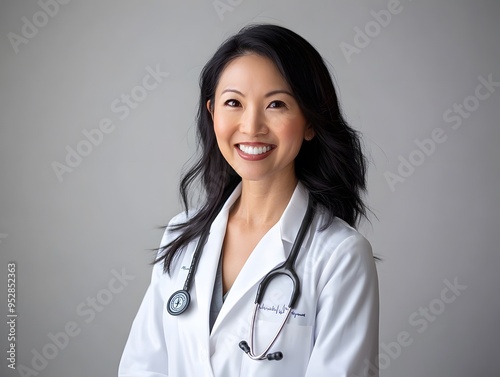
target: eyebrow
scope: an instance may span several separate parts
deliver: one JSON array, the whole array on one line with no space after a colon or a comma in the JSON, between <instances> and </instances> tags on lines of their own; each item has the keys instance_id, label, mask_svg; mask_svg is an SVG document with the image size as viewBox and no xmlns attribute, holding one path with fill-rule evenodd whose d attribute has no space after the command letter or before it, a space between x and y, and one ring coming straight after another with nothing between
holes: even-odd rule
<instances>
[{"instance_id":1,"label":"eyebrow","mask_svg":"<svg viewBox=\"0 0 500 377\"><path fill-rule=\"evenodd\" d=\"M286 90L281 90L277 89L279 90L274 90L269 92L264 95L265 98L267 98L276 94L286 94L292 97L294 97L294 95L288 91ZM231 92L236 93L242 96L243 97L245 97L245 95L239 91L235 89L226 89L222 91L221 95L227 92Z\"/></svg>"}]
</instances>

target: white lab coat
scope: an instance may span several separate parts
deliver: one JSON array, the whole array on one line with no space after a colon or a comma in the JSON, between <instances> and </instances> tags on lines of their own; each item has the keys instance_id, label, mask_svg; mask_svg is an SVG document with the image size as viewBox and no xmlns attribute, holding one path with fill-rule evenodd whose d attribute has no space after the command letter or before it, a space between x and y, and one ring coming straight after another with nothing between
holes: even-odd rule
<instances>
[{"instance_id":1,"label":"white lab coat","mask_svg":"<svg viewBox=\"0 0 500 377\"><path fill-rule=\"evenodd\" d=\"M156 264L153 269L151 282L132 326L119 367L119 377L232 377L243 376L274 377L278 375L290 377L353 377L378 376L373 366L378 355L378 281L370 244L365 238L339 218L325 231L318 231L323 215L318 212L305 239L295 267L301 283L301 294L295 309L270 352L283 351L282 361L253 361L237 345L242 340L248 341L256 291L260 281L270 270L285 260L294 241L307 207L308 193L304 186L299 182L279 222L270 229L255 248L242 269L228 294L211 332L209 328L209 313L213 288L227 221L229 209L241 193L241 184L236 188L211 226L210 236L203 250L191 290L191 305L185 313L175 317L168 314L166 307L170 295L183 287L197 241L192 241L172 266L171 275L162 273L162 264ZM270 284L257 318L255 353L260 353L270 342L283 318L283 306L288 303L291 287L288 277L281 277ZM167 231L162 240L162 246L175 236ZM171 220L172 224L186 219L182 213Z\"/></svg>"}]
</instances>

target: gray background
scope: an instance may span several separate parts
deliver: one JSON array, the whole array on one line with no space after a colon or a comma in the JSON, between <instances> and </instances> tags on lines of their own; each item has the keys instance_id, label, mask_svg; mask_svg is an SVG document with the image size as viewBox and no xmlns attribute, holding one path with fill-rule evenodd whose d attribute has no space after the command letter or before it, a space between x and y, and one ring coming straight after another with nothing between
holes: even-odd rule
<instances>
[{"instance_id":1,"label":"gray background","mask_svg":"<svg viewBox=\"0 0 500 377\"><path fill-rule=\"evenodd\" d=\"M223 40L249 22L271 22L290 27L310 41L331 64L345 114L352 125L363 133L370 164L368 201L374 215L360 228L384 262L378 264L381 298L380 341L393 351L381 351L382 376L489 376L498 375L500 299L499 249L499 120L500 87L483 100L471 100L481 77L500 81L499 3L495 1L419 1L403 0L388 24L376 30L373 13L387 8L389 1L279 1L221 0L229 7L219 16L212 1L73 1L61 6L38 32L15 50L8 37L10 32L22 36L23 19L45 23L38 2L7 0L0 5L0 235L2 376L20 375L6 367L7 262L17 261L17 363L32 368L33 350L40 352L52 342L49 335L61 332L68 323L74 322L81 331L39 372L39 376L114 376L131 323L150 278L151 249L158 246L162 232L158 228L180 210L176 185L184 163L195 153L194 122L198 94L197 79L202 66ZM75 148L85 137L82 131L97 128L102 118L109 118L116 127L70 172L57 177L51 164L65 162L67 147ZM170 74L124 119L109 106L124 93L130 93L155 66ZM391 190L384 173L397 173L401 156L407 160L411 154L419 165ZM465 102L474 108L455 131L442 117L450 107ZM447 139L421 160L414 140L429 139L436 128L442 129ZM342 42L354 46L356 30L371 29L370 43L347 59L341 48ZM461 288L453 302L443 303L440 292L456 279ZM134 279L121 286L112 278L123 270ZM87 299L95 297L107 303L90 313ZM394 344L402 333L410 337L411 344L397 348ZM419 313L420 308L430 308L428 320Z\"/></svg>"}]
</instances>

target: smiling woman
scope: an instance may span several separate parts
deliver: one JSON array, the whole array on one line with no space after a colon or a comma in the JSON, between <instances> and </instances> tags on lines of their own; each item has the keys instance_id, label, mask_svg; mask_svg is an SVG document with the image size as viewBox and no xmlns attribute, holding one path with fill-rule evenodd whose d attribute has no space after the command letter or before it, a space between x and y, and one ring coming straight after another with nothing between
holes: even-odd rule
<instances>
[{"instance_id":1,"label":"smiling woman","mask_svg":"<svg viewBox=\"0 0 500 377\"><path fill-rule=\"evenodd\" d=\"M149 287L132 327L119 368L119 376L274 376L278 373L290 376L378 376L369 366L378 361L378 281L370 244L353 226L367 212L361 195L365 189L366 168L358 134L343 120L331 77L319 53L304 39L288 29L273 25L254 25L245 28L222 44L203 69L200 82L201 92L197 122L200 155L196 164L182 179L180 188L186 210L171 220L163 237ZM199 208L191 211L187 197L192 185L199 179L204 190L204 200Z\"/></svg>"},{"instance_id":2,"label":"smiling woman","mask_svg":"<svg viewBox=\"0 0 500 377\"><path fill-rule=\"evenodd\" d=\"M258 181L270 188L275 184L292 188L297 184L294 169L294 162L304 139L312 139L314 132L312 127L307 122L287 83L271 60L256 54L248 54L235 59L227 65L220 78L213 102L207 100L207 107L211 113L218 146L226 161L245 182Z\"/></svg>"}]
</instances>

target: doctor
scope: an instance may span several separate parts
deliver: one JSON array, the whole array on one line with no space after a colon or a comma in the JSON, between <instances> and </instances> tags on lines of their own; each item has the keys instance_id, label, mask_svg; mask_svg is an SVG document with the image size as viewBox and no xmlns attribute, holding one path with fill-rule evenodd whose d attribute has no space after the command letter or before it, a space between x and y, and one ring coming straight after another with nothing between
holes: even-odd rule
<instances>
[{"instance_id":1,"label":"doctor","mask_svg":"<svg viewBox=\"0 0 500 377\"><path fill-rule=\"evenodd\" d=\"M266 376L349 377L379 376L374 367L378 353L378 287L376 270L370 244L353 226L366 211L361 195L365 189L365 162L358 135L343 119L330 75L320 55L308 42L290 30L274 25L254 25L245 28L222 44L200 74L201 93L197 124L201 153L198 161L180 183L186 211L171 219L164 234L150 284L133 324L119 367L120 377L209 377ZM280 274L271 280L259 302L255 304L259 284L267 274L290 257L293 244L299 244L293 267L299 281L294 285L289 277ZM203 203L195 210L188 210L188 190L196 179L200 180L205 194ZM303 222L309 203L313 205L312 219ZM297 302L289 304L293 289L299 290ZM305 228L302 242L296 242L301 228ZM248 356L265 353L262 361Z\"/></svg>"}]
</instances>

